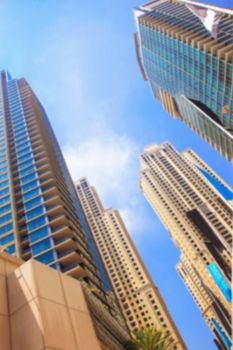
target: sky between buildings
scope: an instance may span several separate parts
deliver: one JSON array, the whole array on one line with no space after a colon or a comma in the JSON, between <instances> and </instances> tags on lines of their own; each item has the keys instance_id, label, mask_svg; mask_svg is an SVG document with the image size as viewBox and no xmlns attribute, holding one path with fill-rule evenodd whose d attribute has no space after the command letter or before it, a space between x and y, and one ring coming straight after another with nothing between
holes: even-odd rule
<instances>
[{"instance_id":1,"label":"sky between buildings","mask_svg":"<svg viewBox=\"0 0 233 350\"><path fill-rule=\"evenodd\" d=\"M216 349L212 341L212 336L201 316L199 310L174 269L180 255L162 225L139 190L139 166L138 157L146 144L159 143L169 140L179 151L190 147L221 175L232 186L232 172L231 165L185 125L166 114L160 104L154 100L148 85L141 78L134 51L133 34L135 30L132 8L143 3L138 0L93 0L89 1L73 0L0 0L0 68L9 70L13 77L25 77L28 81L44 105L61 146L74 179L86 176L98 191L106 207L111 206L120 209L122 215L137 247L164 299L187 345L189 350L212 350ZM213 4L232 7L231 0L214 0Z\"/></svg>"}]
</instances>

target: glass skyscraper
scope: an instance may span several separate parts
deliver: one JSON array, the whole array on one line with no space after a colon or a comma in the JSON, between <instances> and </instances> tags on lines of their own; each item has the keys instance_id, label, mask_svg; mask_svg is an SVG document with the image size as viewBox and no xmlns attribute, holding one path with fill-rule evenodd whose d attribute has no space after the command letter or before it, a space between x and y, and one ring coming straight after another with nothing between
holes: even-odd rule
<instances>
[{"instance_id":1,"label":"glass skyscraper","mask_svg":"<svg viewBox=\"0 0 233 350\"><path fill-rule=\"evenodd\" d=\"M25 260L33 258L72 277L80 279L102 304L104 308L109 310L111 315L111 308L107 302L106 294L111 288L107 275L82 209L69 173L65 163L59 146L44 109L28 84L24 79L12 79L7 72L3 71L0 74L0 243L6 252L13 254ZM120 340L119 333L116 337L115 342Z\"/></svg>"},{"instance_id":2,"label":"glass skyscraper","mask_svg":"<svg viewBox=\"0 0 233 350\"><path fill-rule=\"evenodd\" d=\"M156 0L134 10L138 31L135 35L136 51L140 69L144 79L148 81L152 89L155 98L161 102L165 110L175 118L182 120L224 156L229 160L233 160L233 10L218 8L200 3L183 0ZM218 26L216 35L207 30L201 19L192 12L190 6L197 11L215 14L221 18Z\"/></svg>"}]
</instances>

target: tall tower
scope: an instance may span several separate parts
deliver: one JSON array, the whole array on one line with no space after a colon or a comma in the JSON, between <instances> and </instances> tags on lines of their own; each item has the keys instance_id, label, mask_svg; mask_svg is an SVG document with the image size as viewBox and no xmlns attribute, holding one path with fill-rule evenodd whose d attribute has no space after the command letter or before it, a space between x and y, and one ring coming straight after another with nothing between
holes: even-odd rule
<instances>
[{"instance_id":1,"label":"tall tower","mask_svg":"<svg viewBox=\"0 0 233 350\"><path fill-rule=\"evenodd\" d=\"M204 316L217 338L217 342L221 343L223 350L226 345L230 348L231 328L231 270L232 230L232 205L233 193L230 187L206 164L190 149L179 154L170 144L166 143L159 146L151 145L146 148L141 156L140 186L142 191L168 231L174 242L181 252L181 258L178 264L177 269L201 310Z\"/></svg>"},{"instance_id":2,"label":"tall tower","mask_svg":"<svg viewBox=\"0 0 233 350\"><path fill-rule=\"evenodd\" d=\"M11 79L10 75L3 71L0 75L0 245L3 245L8 253L16 255L25 260L33 258L65 274L82 280L89 296L91 290L90 302L93 310L97 304L102 308L103 315L107 313L111 319L111 307L107 304L106 293L111 287L92 235L79 202L78 198L59 146L44 110L31 88L24 79ZM114 333L107 325L105 331L109 337L111 342L118 344L114 349L123 349L121 343L125 338L126 331L117 326ZM94 311L94 317L97 325L99 319ZM102 331L104 321L97 328ZM110 325L110 321L105 322ZM111 335L115 334L115 338Z\"/></svg>"},{"instance_id":3,"label":"tall tower","mask_svg":"<svg viewBox=\"0 0 233 350\"><path fill-rule=\"evenodd\" d=\"M135 10L135 17L138 31L135 35L136 52L138 61L144 80L148 80L155 98L162 104L164 108L172 117L177 118L184 122L224 156L229 160L233 160L233 10L216 7L188 0L155 0Z\"/></svg>"},{"instance_id":4,"label":"tall tower","mask_svg":"<svg viewBox=\"0 0 233 350\"><path fill-rule=\"evenodd\" d=\"M141 328L146 328L153 326L160 329L164 328L173 339L174 343L173 349L186 349L184 344L171 318L160 294L158 290L154 285L131 239L118 211L113 209L104 209L102 204L94 188L90 186L86 179L82 178L76 184L77 193L92 231L116 295L130 330L134 331Z\"/></svg>"}]
</instances>

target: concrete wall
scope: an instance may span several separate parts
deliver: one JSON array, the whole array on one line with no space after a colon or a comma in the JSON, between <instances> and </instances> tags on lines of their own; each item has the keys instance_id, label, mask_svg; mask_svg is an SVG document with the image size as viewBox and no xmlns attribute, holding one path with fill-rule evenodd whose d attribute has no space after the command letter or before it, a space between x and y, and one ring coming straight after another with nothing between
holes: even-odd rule
<instances>
[{"instance_id":1,"label":"concrete wall","mask_svg":"<svg viewBox=\"0 0 233 350\"><path fill-rule=\"evenodd\" d=\"M102 347L97 339L87 305L84 296L80 282L74 279L44 265L34 260L30 260L25 263L5 253L0 253L0 348L6 350L101 350Z\"/></svg>"}]
</instances>

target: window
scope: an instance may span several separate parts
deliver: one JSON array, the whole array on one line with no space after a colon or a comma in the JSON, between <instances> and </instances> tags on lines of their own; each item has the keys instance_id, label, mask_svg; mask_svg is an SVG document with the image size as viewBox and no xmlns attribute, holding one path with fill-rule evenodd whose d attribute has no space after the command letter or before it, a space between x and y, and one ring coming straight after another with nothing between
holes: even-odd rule
<instances>
[{"instance_id":1,"label":"window","mask_svg":"<svg viewBox=\"0 0 233 350\"><path fill-rule=\"evenodd\" d=\"M46 218L47 217L43 216L41 217L40 217L28 223L27 226L29 231L36 229L38 227L42 226L46 224Z\"/></svg>"},{"instance_id":2,"label":"window","mask_svg":"<svg viewBox=\"0 0 233 350\"><path fill-rule=\"evenodd\" d=\"M26 210L36 206L42 203L42 197L37 197L33 199L32 200L26 203L25 204L24 206Z\"/></svg>"},{"instance_id":3,"label":"window","mask_svg":"<svg viewBox=\"0 0 233 350\"><path fill-rule=\"evenodd\" d=\"M10 210L11 209L11 205L9 204L6 205L0 208L0 215Z\"/></svg>"},{"instance_id":4,"label":"window","mask_svg":"<svg viewBox=\"0 0 233 350\"><path fill-rule=\"evenodd\" d=\"M11 220L12 219L12 215L13 214L9 213L5 215L1 217L0 218L0 225L1 225L6 222Z\"/></svg>"},{"instance_id":5,"label":"window","mask_svg":"<svg viewBox=\"0 0 233 350\"><path fill-rule=\"evenodd\" d=\"M31 166L29 167L24 170L19 171L20 176L23 177L25 175L29 174L31 172L36 170L34 166Z\"/></svg>"},{"instance_id":6,"label":"window","mask_svg":"<svg viewBox=\"0 0 233 350\"><path fill-rule=\"evenodd\" d=\"M53 251L50 251L37 257L36 258L37 260L42 262L46 264L48 264L56 259L54 255L55 255Z\"/></svg>"},{"instance_id":7,"label":"window","mask_svg":"<svg viewBox=\"0 0 233 350\"><path fill-rule=\"evenodd\" d=\"M10 234L0 239L0 244L3 245L4 245L14 240L14 236L13 233Z\"/></svg>"},{"instance_id":8,"label":"window","mask_svg":"<svg viewBox=\"0 0 233 350\"><path fill-rule=\"evenodd\" d=\"M33 242L45 237L49 235L49 230L47 226L42 228L41 228L37 230L30 234L29 238L31 242Z\"/></svg>"},{"instance_id":9,"label":"window","mask_svg":"<svg viewBox=\"0 0 233 350\"><path fill-rule=\"evenodd\" d=\"M31 246L31 250L33 255L36 255L43 251L50 249L52 245L51 243L51 239L49 238L48 238L44 240Z\"/></svg>"},{"instance_id":10,"label":"window","mask_svg":"<svg viewBox=\"0 0 233 350\"><path fill-rule=\"evenodd\" d=\"M21 177L21 182L23 185L30 181L35 179L37 175L36 173L31 173L31 174L26 176L22 178Z\"/></svg>"},{"instance_id":11,"label":"window","mask_svg":"<svg viewBox=\"0 0 233 350\"><path fill-rule=\"evenodd\" d=\"M4 205L3 204L10 201L10 196L7 196L1 199L0 200L0 205Z\"/></svg>"},{"instance_id":12,"label":"window","mask_svg":"<svg viewBox=\"0 0 233 350\"><path fill-rule=\"evenodd\" d=\"M31 220L31 219L40 215L44 213L44 206L40 206L26 213L26 216L27 220Z\"/></svg>"},{"instance_id":13,"label":"window","mask_svg":"<svg viewBox=\"0 0 233 350\"><path fill-rule=\"evenodd\" d=\"M2 190L0 190L0 197L1 197L9 193L9 188L8 187Z\"/></svg>"},{"instance_id":14,"label":"window","mask_svg":"<svg viewBox=\"0 0 233 350\"><path fill-rule=\"evenodd\" d=\"M4 173L6 174L0 175L0 181L8 178L8 173Z\"/></svg>"},{"instance_id":15,"label":"window","mask_svg":"<svg viewBox=\"0 0 233 350\"><path fill-rule=\"evenodd\" d=\"M33 181L31 181L31 182L22 186L22 191L23 193L28 191L33 188L38 187L39 184L37 180ZM33 175L35 175L34 173Z\"/></svg>"},{"instance_id":16,"label":"window","mask_svg":"<svg viewBox=\"0 0 233 350\"><path fill-rule=\"evenodd\" d=\"M28 159L28 160L22 163L18 166L18 169L22 169L29 166L34 164L34 160L32 159Z\"/></svg>"},{"instance_id":17,"label":"window","mask_svg":"<svg viewBox=\"0 0 233 350\"><path fill-rule=\"evenodd\" d=\"M9 181L7 180L0 183L0 189L7 186L8 184L9 186Z\"/></svg>"},{"instance_id":18,"label":"window","mask_svg":"<svg viewBox=\"0 0 233 350\"><path fill-rule=\"evenodd\" d=\"M27 193L23 195L23 198L25 201L37 196L38 194L39 196L40 192L38 188L37 188L33 190L29 192L27 192Z\"/></svg>"},{"instance_id":19,"label":"window","mask_svg":"<svg viewBox=\"0 0 233 350\"><path fill-rule=\"evenodd\" d=\"M13 229L13 224L11 223L8 224L0 228L0 235L1 235Z\"/></svg>"},{"instance_id":20,"label":"window","mask_svg":"<svg viewBox=\"0 0 233 350\"><path fill-rule=\"evenodd\" d=\"M9 247L8 246L7 251L10 253L8 254L13 254L16 250L15 245L13 245Z\"/></svg>"}]
</instances>

